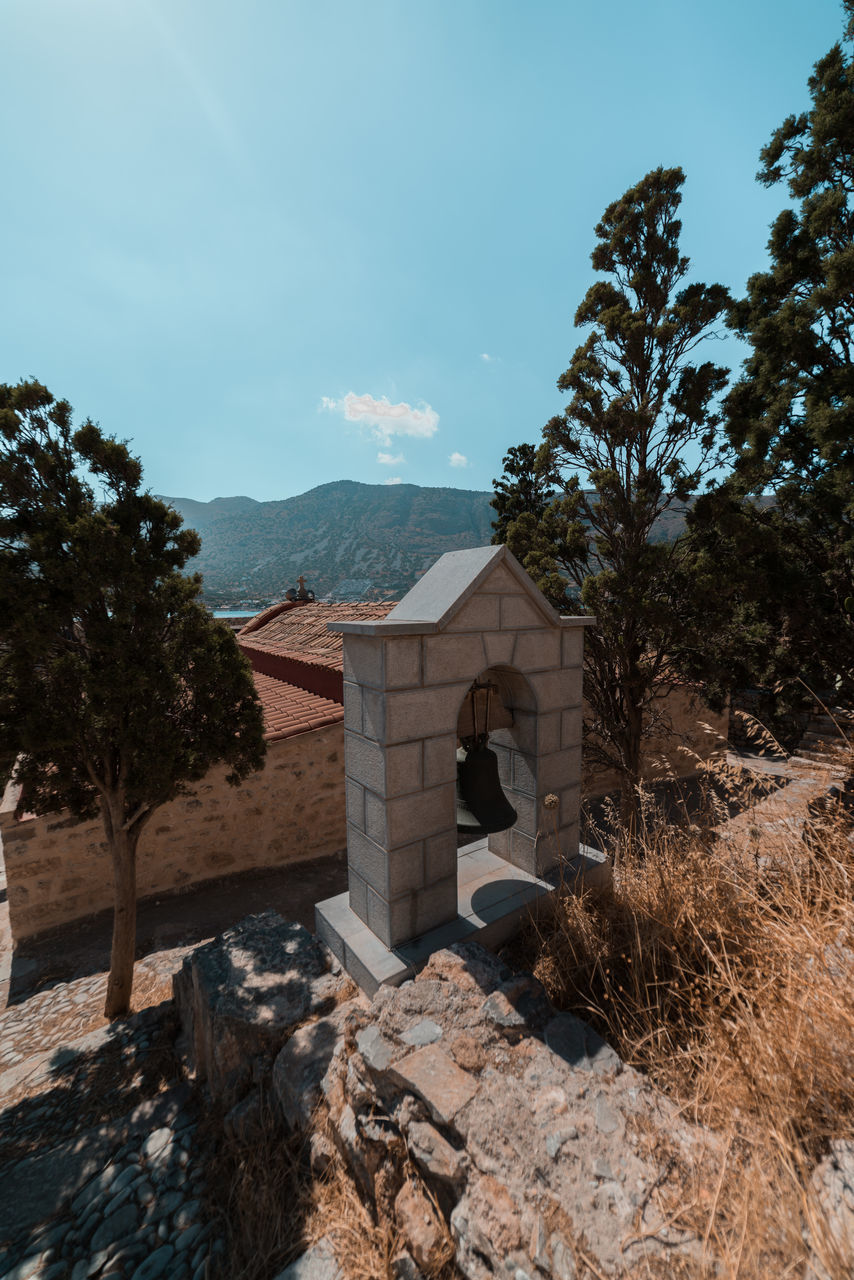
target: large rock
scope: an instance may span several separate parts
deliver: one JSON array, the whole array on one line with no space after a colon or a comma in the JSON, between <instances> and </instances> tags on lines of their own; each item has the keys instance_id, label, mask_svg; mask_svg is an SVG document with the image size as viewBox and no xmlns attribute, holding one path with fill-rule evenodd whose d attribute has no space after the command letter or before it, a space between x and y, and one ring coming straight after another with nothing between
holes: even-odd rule
<instances>
[{"instance_id":1,"label":"large rock","mask_svg":"<svg viewBox=\"0 0 854 1280\"><path fill-rule=\"evenodd\" d=\"M173 990L189 1063L197 1078L206 1080L212 1098L227 1109L233 1107L252 1086L268 1074L274 1057L291 1033L307 1016L331 1008L350 980L330 970L331 956L314 936L298 923L285 921L277 912L270 910L250 917L189 954L173 980Z\"/></svg>"},{"instance_id":2,"label":"large rock","mask_svg":"<svg viewBox=\"0 0 854 1280\"><path fill-rule=\"evenodd\" d=\"M342 1274L335 1257L331 1242L325 1237L276 1276L274 1280L341 1280Z\"/></svg>"},{"instance_id":3,"label":"large rock","mask_svg":"<svg viewBox=\"0 0 854 1280\"><path fill-rule=\"evenodd\" d=\"M557 1013L531 975L514 975L475 944L459 944L435 955L416 980L378 991L355 1036L337 1034L330 1058L324 1054L324 1088L332 1134L377 1215L393 1218L418 1266L435 1267L442 1233L450 1230L460 1271L469 1280L511 1275L566 1280L584 1273L587 1257L604 1277L652 1264L671 1267L679 1257L697 1259L699 1241L670 1221L673 1198L681 1195L685 1166L703 1159L705 1135L694 1129L590 1028L570 1015ZM440 1229L424 1205L440 1208L446 1225Z\"/></svg>"},{"instance_id":4,"label":"large rock","mask_svg":"<svg viewBox=\"0 0 854 1280\"><path fill-rule=\"evenodd\" d=\"M347 1031L356 1018L364 1011L364 1003L359 997L338 1006L331 1014L306 1023L294 1031L275 1059L272 1074L272 1091L289 1129L308 1130L315 1109L322 1096L329 1093L329 1075L333 1060L341 1051Z\"/></svg>"},{"instance_id":5,"label":"large rock","mask_svg":"<svg viewBox=\"0 0 854 1280\"><path fill-rule=\"evenodd\" d=\"M395 1200L395 1217L402 1235L417 1266L429 1271L436 1271L446 1259L449 1252L445 1228L432 1202L418 1185L408 1180L401 1188Z\"/></svg>"}]
</instances>

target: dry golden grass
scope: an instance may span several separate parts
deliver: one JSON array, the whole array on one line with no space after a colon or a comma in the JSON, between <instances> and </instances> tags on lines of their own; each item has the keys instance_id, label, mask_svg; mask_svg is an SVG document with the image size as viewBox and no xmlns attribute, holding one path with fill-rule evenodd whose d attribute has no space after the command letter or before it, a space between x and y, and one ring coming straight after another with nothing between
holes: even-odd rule
<instances>
[{"instance_id":1,"label":"dry golden grass","mask_svg":"<svg viewBox=\"0 0 854 1280\"><path fill-rule=\"evenodd\" d=\"M551 924L535 933L515 959L532 967L556 1004L589 1020L628 1062L645 1072L695 1121L712 1128L719 1138L718 1155L684 1174L692 1185L692 1222L704 1242L703 1274L740 1280L802 1275L808 1256L802 1229L809 1224L815 1260L833 1280L852 1280L854 1259L837 1250L809 1184L810 1172L832 1139L854 1136L854 853L849 820L839 807L786 830L745 826L732 841L717 841L711 828L727 806L727 787L756 785L726 776L726 767L716 766L704 823L675 824L658 816L649 796L644 798L640 838L633 848L623 848L613 890L581 897L563 895Z\"/></svg>"},{"instance_id":2,"label":"dry golden grass","mask_svg":"<svg viewBox=\"0 0 854 1280\"><path fill-rule=\"evenodd\" d=\"M312 1134L326 1134L329 1121L322 1106L316 1115L311 1134L284 1136L281 1124L270 1108L262 1115L262 1133L246 1141L219 1140L213 1166L209 1171L209 1202L218 1205L221 1230L227 1246L215 1280L268 1280L322 1238L329 1240L344 1280L394 1280L393 1260L403 1245L399 1233L389 1215L381 1214L376 1221L361 1200L354 1181L339 1153L327 1138L327 1167L323 1173L312 1172L309 1154ZM459 1275L452 1263L453 1247L448 1236L446 1252L428 1276L428 1280L456 1280ZM219 1126L214 1120L213 1129L219 1135Z\"/></svg>"}]
</instances>

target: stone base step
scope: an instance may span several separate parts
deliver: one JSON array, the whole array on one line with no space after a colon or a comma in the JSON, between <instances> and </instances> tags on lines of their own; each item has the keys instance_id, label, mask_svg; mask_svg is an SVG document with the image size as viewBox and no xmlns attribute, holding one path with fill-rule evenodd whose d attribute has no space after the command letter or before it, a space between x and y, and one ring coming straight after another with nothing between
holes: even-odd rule
<instances>
[{"instance_id":1,"label":"stone base step","mask_svg":"<svg viewBox=\"0 0 854 1280\"><path fill-rule=\"evenodd\" d=\"M846 773L846 767L837 761L820 757L810 756L805 751L789 757L789 766L795 768L801 768L814 771L819 770L835 777L844 777Z\"/></svg>"},{"instance_id":2,"label":"stone base step","mask_svg":"<svg viewBox=\"0 0 854 1280\"><path fill-rule=\"evenodd\" d=\"M460 941L476 941L490 950L505 943L518 929L530 910L550 898L561 875L564 886L577 890L605 882L611 873L610 860L600 851L581 845L577 856L560 869L548 873L548 878L537 878L488 851L486 836L458 850L458 912L456 918L390 950L351 909L347 892L315 905L315 930L361 989L371 998L381 984L396 986L415 975L436 951Z\"/></svg>"},{"instance_id":3,"label":"stone base step","mask_svg":"<svg viewBox=\"0 0 854 1280\"><path fill-rule=\"evenodd\" d=\"M808 731L801 739L800 747L810 747L814 749L822 747L831 752L841 752L848 749L848 745L843 738L822 733L816 733Z\"/></svg>"},{"instance_id":4,"label":"stone base step","mask_svg":"<svg viewBox=\"0 0 854 1280\"><path fill-rule=\"evenodd\" d=\"M854 717L848 712L839 711L831 714L825 714L811 717L806 728L810 730L819 731L828 733L832 736L840 736L840 731L848 735L854 731Z\"/></svg>"},{"instance_id":5,"label":"stone base step","mask_svg":"<svg viewBox=\"0 0 854 1280\"><path fill-rule=\"evenodd\" d=\"M798 756L813 762L843 768L844 764L842 752L826 748L822 749L801 744L798 749Z\"/></svg>"}]
</instances>

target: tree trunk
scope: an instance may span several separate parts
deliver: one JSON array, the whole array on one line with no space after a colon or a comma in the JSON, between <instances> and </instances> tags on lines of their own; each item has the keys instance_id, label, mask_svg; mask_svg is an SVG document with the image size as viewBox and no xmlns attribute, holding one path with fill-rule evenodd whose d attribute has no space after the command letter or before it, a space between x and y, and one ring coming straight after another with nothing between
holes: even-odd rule
<instances>
[{"instance_id":1,"label":"tree trunk","mask_svg":"<svg viewBox=\"0 0 854 1280\"><path fill-rule=\"evenodd\" d=\"M623 842L625 847L635 844L638 826L639 804L638 787L641 781L642 767L643 713L638 704L637 681L631 681L626 701L626 722L623 736L622 751L624 771L621 781L621 801L620 810Z\"/></svg>"},{"instance_id":2,"label":"tree trunk","mask_svg":"<svg viewBox=\"0 0 854 1280\"><path fill-rule=\"evenodd\" d=\"M114 881L114 916L110 968L104 1012L106 1018L115 1018L127 1013L130 1006L134 969L136 933L136 895L135 858L138 833L132 834L123 829L120 813L112 815L104 808L104 824L112 857Z\"/></svg>"}]
</instances>

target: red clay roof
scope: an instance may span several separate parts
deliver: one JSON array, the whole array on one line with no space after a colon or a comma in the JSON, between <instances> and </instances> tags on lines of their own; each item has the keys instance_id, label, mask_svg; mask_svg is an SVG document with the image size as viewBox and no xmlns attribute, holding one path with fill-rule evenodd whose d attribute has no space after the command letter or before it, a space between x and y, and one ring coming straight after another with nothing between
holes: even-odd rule
<instances>
[{"instance_id":1,"label":"red clay roof","mask_svg":"<svg viewBox=\"0 0 854 1280\"><path fill-rule=\"evenodd\" d=\"M361 621L382 619L394 608L396 601L364 603L286 602L271 607L249 621L238 633L238 642L267 653L274 653L339 671L343 669L342 634L327 631L326 624L331 621L348 620Z\"/></svg>"},{"instance_id":2,"label":"red clay roof","mask_svg":"<svg viewBox=\"0 0 854 1280\"><path fill-rule=\"evenodd\" d=\"M337 620L376 620L384 618L396 602L361 603L286 602L270 607L249 621L237 634L238 643L252 665L255 682L264 710L265 733L269 742L343 720L343 658L341 634L327 631L326 622Z\"/></svg>"},{"instance_id":3,"label":"red clay roof","mask_svg":"<svg viewBox=\"0 0 854 1280\"><path fill-rule=\"evenodd\" d=\"M343 721L343 706L339 703L305 690L281 680L256 671L252 674L263 706L265 730L267 741L276 741L331 724Z\"/></svg>"}]
</instances>

